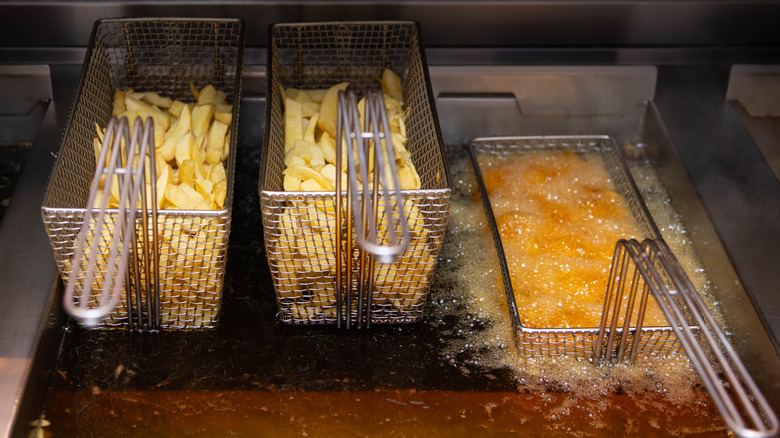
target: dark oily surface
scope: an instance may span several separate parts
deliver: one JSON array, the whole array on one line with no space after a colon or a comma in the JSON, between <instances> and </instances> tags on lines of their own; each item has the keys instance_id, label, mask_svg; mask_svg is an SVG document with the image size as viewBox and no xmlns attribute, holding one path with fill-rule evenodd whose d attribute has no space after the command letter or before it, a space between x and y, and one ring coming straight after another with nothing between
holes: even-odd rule
<instances>
[{"instance_id":1,"label":"dark oily surface","mask_svg":"<svg viewBox=\"0 0 780 438\"><path fill-rule=\"evenodd\" d=\"M467 390L511 390L516 387L508 371L468 365L470 357L478 355L478 351L463 351L457 365L443 357L447 342L480 330L486 323L465 312L445 274L436 276L423 321L408 325L375 325L367 330L339 330L331 326L287 326L277 321L275 296L264 251L256 181L261 149L254 147L242 147L237 165L233 216L224 299L219 328L208 332L165 332L157 334L130 333L122 331L85 331L72 324L65 336L58 366L58 389L103 389L222 390L260 388L264 389L332 391L396 388ZM437 271L458 269L458 262L451 260L438 263Z\"/></svg>"},{"instance_id":2,"label":"dark oily surface","mask_svg":"<svg viewBox=\"0 0 780 438\"><path fill-rule=\"evenodd\" d=\"M233 221L224 305L219 329L209 332L165 332L154 335L113 331L85 331L71 324L65 333L56 371L50 374L51 387L42 414L50 422L43 432L58 436L255 436L260 429L270 436L461 436L508 434L606 436L631 434L666 436L724 436L725 430L714 407L687 368L648 362L642 367L594 368L589 362L554 360L524 361L514 356L504 295L498 280L493 244L484 227L484 213L475 195L472 175L462 155L455 162L452 218L423 320L415 325L375 326L368 330L338 330L333 327L285 326L276 320L276 303L263 249L256 186L259 149L245 146L239 151Z\"/></svg>"}]
</instances>

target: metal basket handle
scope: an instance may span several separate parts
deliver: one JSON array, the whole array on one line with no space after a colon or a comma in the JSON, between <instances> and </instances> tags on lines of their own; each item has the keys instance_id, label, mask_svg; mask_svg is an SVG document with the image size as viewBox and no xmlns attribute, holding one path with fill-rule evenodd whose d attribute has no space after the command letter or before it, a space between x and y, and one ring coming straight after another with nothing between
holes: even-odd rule
<instances>
[{"instance_id":1,"label":"metal basket handle","mask_svg":"<svg viewBox=\"0 0 780 438\"><path fill-rule=\"evenodd\" d=\"M83 221L80 228L63 297L64 308L72 316L87 326L95 326L118 306L122 290L126 290L128 325L154 330L160 327L159 304L159 258L157 228L157 201L155 181L154 126L151 117L144 124L139 116L135 121L131 136L128 119L112 117L108 124L91 185ZM119 199L115 224L111 224L108 206L114 177L117 183ZM104 238L108 239L107 245L108 255L101 253ZM140 211L142 234L139 239L137 221ZM107 183L106 189L100 190L101 180ZM97 267L105 263L105 271L101 273ZM146 191L147 182L151 188L148 200ZM134 306L131 290L136 293ZM145 313L148 320L143 324L142 318ZM141 290L146 291L144 299L141 295ZM148 157L148 173L146 160L140 157ZM132 268L127 268L132 260Z\"/></svg>"},{"instance_id":2,"label":"metal basket handle","mask_svg":"<svg viewBox=\"0 0 780 438\"><path fill-rule=\"evenodd\" d=\"M343 207L341 178L337 177L335 182L336 200L336 223L340 224L346 219L346 243L341 232L336 232L336 281L337 327L341 327L343 319L348 329L352 324L351 299L353 241L357 240L359 257L357 327L370 327L375 262L390 263L406 251L410 240L410 232L399 181L386 110L381 92L369 92L365 98L364 125L361 130L357 98L353 92L339 91L336 145L336 162L337 174L342 168L342 147L346 146L347 168L347 207ZM379 234L379 224L385 220L387 235L383 236ZM345 298L346 310L342 309L342 290ZM358 171L363 186L358 188ZM353 238L353 225L357 234Z\"/></svg>"},{"instance_id":3,"label":"metal basket handle","mask_svg":"<svg viewBox=\"0 0 780 438\"><path fill-rule=\"evenodd\" d=\"M649 294L652 294L717 407L729 429L739 437L774 437L778 431L777 417L753 380L681 266L667 245L661 240L646 239L641 244L635 239L618 241L615 249L599 332L594 353L594 363L599 364L603 359L621 361L625 359L629 341L632 337L628 359L635 360L641 341L641 331ZM623 305L624 293L629 293L627 305ZM725 381L731 390L731 395L721 380ZM636 295L640 295L638 308ZM635 306L638 312L633 318Z\"/></svg>"}]
</instances>

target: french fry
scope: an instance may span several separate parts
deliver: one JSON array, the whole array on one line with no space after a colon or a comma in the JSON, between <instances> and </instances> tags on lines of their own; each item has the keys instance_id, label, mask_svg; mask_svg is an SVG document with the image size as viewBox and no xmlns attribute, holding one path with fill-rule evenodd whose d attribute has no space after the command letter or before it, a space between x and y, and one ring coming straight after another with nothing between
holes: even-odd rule
<instances>
[{"instance_id":1,"label":"french fry","mask_svg":"<svg viewBox=\"0 0 780 438\"><path fill-rule=\"evenodd\" d=\"M318 171L325 165L324 154L322 148L317 145L311 145L309 149L311 156L309 163L311 167Z\"/></svg>"},{"instance_id":2,"label":"french fry","mask_svg":"<svg viewBox=\"0 0 780 438\"><path fill-rule=\"evenodd\" d=\"M311 158L311 147L310 143L303 140L297 140L292 148L288 150L285 156L285 164L289 167L291 162L294 157L297 157L301 159L306 163L310 162Z\"/></svg>"},{"instance_id":3,"label":"french fry","mask_svg":"<svg viewBox=\"0 0 780 438\"><path fill-rule=\"evenodd\" d=\"M232 120L232 105L216 105L214 116L213 114L214 119L219 121L227 125L230 125Z\"/></svg>"},{"instance_id":4,"label":"french fry","mask_svg":"<svg viewBox=\"0 0 780 438\"><path fill-rule=\"evenodd\" d=\"M152 91L115 90L113 100L112 115L128 118L132 126L136 117L152 117L155 133L155 170L157 190L158 208L177 208L198 209L223 208L227 185L224 163L228 158L230 151L230 127L232 119L232 105L226 102L226 94L209 84L200 90L190 83L191 90L196 99L200 98L201 105L170 99ZM105 130L96 125L96 136L93 141L93 149L98 159ZM111 199L110 206L116 208L118 193L116 184L108 184L107 190ZM210 143L212 147L208 158L206 152ZM146 187L148 195L152 188ZM147 167L147 175L152 173Z\"/></svg>"},{"instance_id":5,"label":"french fry","mask_svg":"<svg viewBox=\"0 0 780 438\"><path fill-rule=\"evenodd\" d=\"M153 119L154 131L154 145L155 149L162 146L164 139L165 131L162 126L157 122L159 120Z\"/></svg>"},{"instance_id":6,"label":"french fry","mask_svg":"<svg viewBox=\"0 0 780 438\"><path fill-rule=\"evenodd\" d=\"M298 156L293 156L295 157L292 157L288 166L288 167L297 166L305 166L306 164L305 160Z\"/></svg>"},{"instance_id":7,"label":"french fry","mask_svg":"<svg viewBox=\"0 0 780 438\"><path fill-rule=\"evenodd\" d=\"M188 132L177 139L175 151L175 157L177 166L181 169L182 163L186 160L192 160L192 153L193 145L196 139L192 132Z\"/></svg>"},{"instance_id":8,"label":"french fry","mask_svg":"<svg viewBox=\"0 0 780 438\"><path fill-rule=\"evenodd\" d=\"M389 69L385 69L380 80L382 87L383 91L397 101L400 102L403 100L403 92L402 87L401 80L399 76Z\"/></svg>"},{"instance_id":9,"label":"french fry","mask_svg":"<svg viewBox=\"0 0 780 438\"><path fill-rule=\"evenodd\" d=\"M125 104L125 93L121 90L117 89L114 93L112 115L119 116L128 110Z\"/></svg>"},{"instance_id":10,"label":"french fry","mask_svg":"<svg viewBox=\"0 0 780 438\"><path fill-rule=\"evenodd\" d=\"M169 98L160 96L160 95L154 92L144 92L141 100L151 105L156 106L160 108L166 108L166 109L170 108L172 104L172 100Z\"/></svg>"},{"instance_id":11,"label":"french fry","mask_svg":"<svg viewBox=\"0 0 780 438\"><path fill-rule=\"evenodd\" d=\"M176 208L180 208L185 203L184 198L186 195L182 192L181 192L176 184L168 184L165 188L165 196L166 200L170 201Z\"/></svg>"},{"instance_id":12,"label":"french fry","mask_svg":"<svg viewBox=\"0 0 780 438\"><path fill-rule=\"evenodd\" d=\"M328 90L329 89L313 89L309 90L306 90L306 92L312 100L313 102L320 103L323 101L324 97Z\"/></svg>"},{"instance_id":13,"label":"french fry","mask_svg":"<svg viewBox=\"0 0 780 438\"><path fill-rule=\"evenodd\" d=\"M125 95L131 97L135 99L140 100L144 97L144 92L136 92L132 89L128 89L125 91Z\"/></svg>"},{"instance_id":14,"label":"french fry","mask_svg":"<svg viewBox=\"0 0 780 438\"><path fill-rule=\"evenodd\" d=\"M208 179L217 185L221 181L226 180L226 173L224 168L221 163L217 163L211 167L211 169L208 175Z\"/></svg>"},{"instance_id":15,"label":"french fry","mask_svg":"<svg viewBox=\"0 0 780 438\"><path fill-rule=\"evenodd\" d=\"M200 105L209 104L213 104L217 93L216 89L212 84L208 84L201 89L198 94L197 100L197 104Z\"/></svg>"},{"instance_id":16,"label":"french fry","mask_svg":"<svg viewBox=\"0 0 780 438\"><path fill-rule=\"evenodd\" d=\"M293 99L288 98L285 102L285 116L284 121L285 125L285 152L292 148L296 140L303 139L302 112L301 103Z\"/></svg>"},{"instance_id":17,"label":"french fry","mask_svg":"<svg viewBox=\"0 0 780 438\"><path fill-rule=\"evenodd\" d=\"M210 199L210 197L214 187L214 183L207 179L197 178L195 181L195 187L198 192L206 199Z\"/></svg>"},{"instance_id":18,"label":"french fry","mask_svg":"<svg viewBox=\"0 0 780 438\"><path fill-rule=\"evenodd\" d=\"M292 166L283 171L283 175L289 175L305 182L309 180L312 180L321 188L315 191L326 190L333 190L334 188L332 184L323 176L318 172L306 166ZM305 183L301 183L301 188L305 191L303 184Z\"/></svg>"},{"instance_id":19,"label":"french fry","mask_svg":"<svg viewBox=\"0 0 780 438\"><path fill-rule=\"evenodd\" d=\"M301 104L302 112L302 116L310 118L319 113L321 109L321 104L317 102L309 101L311 102L304 102Z\"/></svg>"},{"instance_id":20,"label":"french fry","mask_svg":"<svg viewBox=\"0 0 780 438\"><path fill-rule=\"evenodd\" d=\"M220 208L224 208L227 189L227 179L222 179L215 183L211 196L212 196L212 201Z\"/></svg>"},{"instance_id":21,"label":"french fry","mask_svg":"<svg viewBox=\"0 0 780 438\"><path fill-rule=\"evenodd\" d=\"M324 158L326 162L335 165L336 161L335 139L328 134L327 132L323 132L320 139L320 146L323 152Z\"/></svg>"},{"instance_id":22,"label":"french fry","mask_svg":"<svg viewBox=\"0 0 780 438\"><path fill-rule=\"evenodd\" d=\"M164 166L161 172L158 173L158 177L156 183L157 207L162 208L164 204L165 198L165 191L167 187L171 182L170 178L170 166L164 163Z\"/></svg>"},{"instance_id":23,"label":"french fry","mask_svg":"<svg viewBox=\"0 0 780 438\"><path fill-rule=\"evenodd\" d=\"M317 126L317 121L319 118L319 114L314 114L309 120L307 124L305 132L303 134L303 140L312 143L316 143L315 136L315 130Z\"/></svg>"},{"instance_id":24,"label":"french fry","mask_svg":"<svg viewBox=\"0 0 780 438\"><path fill-rule=\"evenodd\" d=\"M101 128L97 122L96 121L95 125L97 136L97 138L101 144L103 143L105 136L105 131Z\"/></svg>"},{"instance_id":25,"label":"french fry","mask_svg":"<svg viewBox=\"0 0 780 438\"><path fill-rule=\"evenodd\" d=\"M176 149L176 145L180 137L170 137L168 140L164 141L162 146L156 150L160 153L161 158L166 162L170 162L175 156Z\"/></svg>"},{"instance_id":26,"label":"french fry","mask_svg":"<svg viewBox=\"0 0 780 438\"><path fill-rule=\"evenodd\" d=\"M137 112L143 117L151 116L155 121L159 123L163 130L167 130L170 126L171 122L171 118L169 115L158 109L129 95L125 95L125 104L128 110Z\"/></svg>"},{"instance_id":27,"label":"french fry","mask_svg":"<svg viewBox=\"0 0 780 438\"><path fill-rule=\"evenodd\" d=\"M191 121L191 131L197 136L199 136L207 133L215 110L215 105L208 103L210 104L198 105L192 110Z\"/></svg>"},{"instance_id":28,"label":"french fry","mask_svg":"<svg viewBox=\"0 0 780 438\"><path fill-rule=\"evenodd\" d=\"M321 185L316 179L312 178L313 179L308 179L300 183L300 190L310 192L318 191L322 191L327 190L325 186Z\"/></svg>"},{"instance_id":29,"label":"french fry","mask_svg":"<svg viewBox=\"0 0 780 438\"><path fill-rule=\"evenodd\" d=\"M173 101L168 111L173 117L179 118L182 110L186 105L184 102L178 100L174 100L176 101Z\"/></svg>"},{"instance_id":30,"label":"french fry","mask_svg":"<svg viewBox=\"0 0 780 438\"><path fill-rule=\"evenodd\" d=\"M186 184L191 187L195 187L195 183L196 165L194 160L190 159L185 159L179 167L179 179L180 183Z\"/></svg>"},{"instance_id":31,"label":"french fry","mask_svg":"<svg viewBox=\"0 0 780 438\"><path fill-rule=\"evenodd\" d=\"M223 147L222 154L221 158L223 162L226 162L229 155L231 143L231 139L230 138L231 136L229 130L228 132L225 136L223 143Z\"/></svg>"},{"instance_id":32,"label":"french fry","mask_svg":"<svg viewBox=\"0 0 780 438\"><path fill-rule=\"evenodd\" d=\"M410 165L411 161L405 161L404 164L398 167L398 171L399 181L402 190L417 190L421 188L421 183L420 178L415 169L413 165Z\"/></svg>"},{"instance_id":33,"label":"french fry","mask_svg":"<svg viewBox=\"0 0 780 438\"><path fill-rule=\"evenodd\" d=\"M318 120L318 127L324 131L329 133L332 137L336 138L336 125L338 110L337 106L338 100L338 92L345 90L349 86L349 82L342 82L329 88L323 98L320 110L320 116Z\"/></svg>"},{"instance_id":34,"label":"french fry","mask_svg":"<svg viewBox=\"0 0 780 438\"><path fill-rule=\"evenodd\" d=\"M206 175L205 166L208 164L205 164L206 145L207 135L202 135L197 137L195 142L193 145L193 149L192 154L194 159L198 165L198 169L202 175Z\"/></svg>"},{"instance_id":35,"label":"french fry","mask_svg":"<svg viewBox=\"0 0 780 438\"><path fill-rule=\"evenodd\" d=\"M212 103L213 103L218 106L223 105L227 97L226 93L224 91L217 89L216 92L215 96Z\"/></svg>"},{"instance_id":36,"label":"french fry","mask_svg":"<svg viewBox=\"0 0 780 438\"><path fill-rule=\"evenodd\" d=\"M199 91L196 87L193 82L190 82L189 85L190 90L192 94L196 101L199 97Z\"/></svg>"},{"instance_id":37,"label":"french fry","mask_svg":"<svg viewBox=\"0 0 780 438\"><path fill-rule=\"evenodd\" d=\"M99 159L100 154L102 147L102 143L98 138L94 138L93 141L93 147L95 155L95 157L96 163Z\"/></svg>"},{"instance_id":38,"label":"french fry","mask_svg":"<svg viewBox=\"0 0 780 438\"><path fill-rule=\"evenodd\" d=\"M172 138L176 139L183 135L191 129L191 116L189 108L185 105L183 105L179 112L179 116L176 121L166 133L165 131L165 136L166 140Z\"/></svg>"},{"instance_id":39,"label":"french fry","mask_svg":"<svg viewBox=\"0 0 780 438\"><path fill-rule=\"evenodd\" d=\"M320 171L321 174L332 183L335 189L336 178L336 174L337 174L335 165L331 164L326 164ZM341 180L341 186L342 190L347 190L348 178L347 173L343 172L337 172Z\"/></svg>"},{"instance_id":40,"label":"french fry","mask_svg":"<svg viewBox=\"0 0 780 438\"><path fill-rule=\"evenodd\" d=\"M286 175L285 174L283 184L285 191L297 191L301 190L301 180L293 176Z\"/></svg>"},{"instance_id":41,"label":"french fry","mask_svg":"<svg viewBox=\"0 0 780 438\"><path fill-rule=\"evenodd\" d=\"M296 88L290 87L291 88L283 89L283 94L285 98L293 99L294 100L299 92L300 90Z\"/></svg>"},{"instance_id":42,"label":"french fry","mask_svg":"<svg viewBox=\"0 0 780 438\"><path fill-rule=\"evenodd\" d=\"M305 103L309 103L313 101L312 100L306 92L305 90L298 90L298 91L294 98L297 102Z\"/></svg>"},{"instance_id":43,"label":"french fry","mask_svg":"<svg viewBox=\"0 0 780 438\"><path fill-rule=\"evenodd\" d=\"M215 120L212 125L208 135L206 147L205 162L212 165L221 162L224 146L224 140L227 132L228 126L221 122Z\"/></svg>"}]
</instances>

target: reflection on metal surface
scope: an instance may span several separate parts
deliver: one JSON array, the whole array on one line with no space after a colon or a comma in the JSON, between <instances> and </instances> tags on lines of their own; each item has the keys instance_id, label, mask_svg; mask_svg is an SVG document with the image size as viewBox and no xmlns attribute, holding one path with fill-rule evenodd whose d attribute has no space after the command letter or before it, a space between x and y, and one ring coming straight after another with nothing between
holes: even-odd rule
<instances>
[{"instance_id":1,"label":"reflection on metal surface","mask_svg":"<svg viewBox=\"0 0 780 438\"><path fill-rule=\"evenodd\" d=\"M0 145L6 145L20 143L32 143L49 102L52 98L52 90L49 67L44 65L34 65L6 66L0 65L0 109Z\"/></svg>"},{"instance_id":2,"label":"reflection on metal surface","mask_svg":"<svg viewBox=\"0 0 780 438\"><path fill-rule=\"evenodd\" d=\"M776 177L780 178L780 65L737 65L732 67L726 98L731 101L734 110L763 154Z\"/></svg>"},{"instance_id":3,"label":"reflection on metal surface","mask_svg":"<svg viewBox=\"0 0 780 438\"><path fill-rule=\"evenodd\" d=\"M29 377L35 368L32 359L41 336L56 273L46 235L36 217L40 214L40 196L44 189L54 158L50 155L59 138L54 105L48 105L36 141L31 148L27 163L23 168L14 191L14 198L0 224L0 277L5 281L0 296L0 360L12 366L3 369L0 378L0 435L10 435L13 420L21 408L22 392Z\"/></svg>"},{"instance_id":4,"label":"reflection on metal surface","mask_svg":"<svg viewBox=\"0 0 780 438\"><path fill-rule=\"evenodd\" d=\"M671 66L659 68L659 81L655 103L663 117L664 129L676 145L675 153L684 164L694 186L718 235L712 242L720 241L739 277L739 287L744 287L745 294L730 295L720 292L721 300L734 299L744 312L733 311L725 306L727 320L732 318L741 324L750 319L754 311L765 328L758 333L767 332L773 343L775 356L780 349L780 297L777 293L777 278L767 273L775 272L780 264L780 254L776 250L780 243L780 183L775 175L725 98L729 75L729 67L697 66Z\"/></svg>"},{"instance_id":5,"label":"reflection on metal surface","mask_svg":"<svg viewBox=\"0 0 780 438\"><path fill-rule=\"evenodd\" d=\"M610 135L621 139L636 133L638 122L655 92L656 68L647 66L605 66L601 67L431 67L430 72L445 144L464 144L472 138L484 136L579 135Z\"/></svg>"},{"instance_id":6,"label":"reflection on metal surface","mask_svg":"<svg viewBox=\"0 0 780 438\"><path fill-rule=\"evenodd\" d=\"M603 66L595 67L581 66L559 67L550 66L540 67L462 66L462 67L430 68L434 95L482 95L494 93L509 93L514 96L522 116L530 118L553 117L592 117L601 116L622 117L634 111L637 103L652 100L655 92L656 68L651 66Z\"/></svg>"},{"instance_id":7,"label":"reflection on metal surface","mask_svg":"<svg viewBox=\"0 0 780 438\"><path fill-rule=\"evenodd\" d=\"M731 68L731 73L726 94L726 100L736 100L742 104L751 116L758 117L780 117L780 66L774 65L736 65Z\"/></svg>"},{"instance_id":8,"label":"reflection on metal surface","mask_svg":"<svg viewBox=\"0 0 780 438\"><path fill-rule=\"evenodd\" d=\"M619 241L616 245L598 338L593 358L595 364L636 360L639 348L644 341L636 335L642 328L650 295L660 307L730 430L739 437L774 437L778 430L777 418L734 350L680 264L663 241L648 239L641 242L631 239ZM625 295L630 299L624 309L620 303Z\"/></svg>"},{"instance_id":9,"label":"reflection on metal surface","mask_svg":"<svg viewBox=\"0 0 780 438\"><path fill-rule=\"evenodd\" d=\"M48 66L36 65L0 65L0 126L0 221L11 201L17 179L30 154L30 147L38 131L42 119L52 97L50 73Z\"/></svg>"}]
</instances>

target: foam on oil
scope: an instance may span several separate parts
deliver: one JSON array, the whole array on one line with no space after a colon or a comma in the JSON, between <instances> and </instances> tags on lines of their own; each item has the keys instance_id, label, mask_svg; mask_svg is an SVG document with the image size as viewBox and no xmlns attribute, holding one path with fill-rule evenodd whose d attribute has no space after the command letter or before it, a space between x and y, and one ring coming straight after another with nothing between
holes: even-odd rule
<instances>
[{"instance_id":1,"label":"foam on oil","mask_svg":"<svg viewBox=\"0 0 780 438\"><path fill-rule=\"evenodd\" d=\"M477 360L486 367L509 369L514 376L519 391L542 394L537 412L549 421L550 430L577 431L577 424L571 424L567 414L574 410L587 409L590 425L606 429L614 418L614 408L620 399L630 399L638 417L648 412L685 412L686 418L712 419L714 408L685 355L655 355L640 357L635 363L596 367L588 360L572 358L522 358L516 350L498 263L486 217L480 203L475 177L470 163L465 158L451 161L454 185L447 240L442 253L442 264L456 265L451 268L438 270L460 293L461 311L480 321L480 328L448 342L444 358L455 364L458 353L464 350L480 351ZM709 282L695 255L679 216L672 207L658 177L649 165L636 165L631 171L664 238L675 253L696 286L703 294L713 309L717 307L711 298ZM719 421L707 421L693 425L664 423L663 418L652 420L650 425L666 435L680 435L721 432L725 429ZM434 312L445 314L455 306L432 306ZM568 397L553 396L564 392Z\"/></svg>"}]
</instances>

